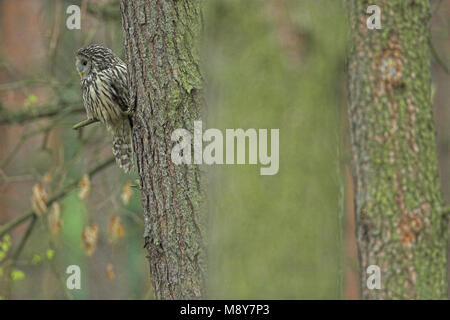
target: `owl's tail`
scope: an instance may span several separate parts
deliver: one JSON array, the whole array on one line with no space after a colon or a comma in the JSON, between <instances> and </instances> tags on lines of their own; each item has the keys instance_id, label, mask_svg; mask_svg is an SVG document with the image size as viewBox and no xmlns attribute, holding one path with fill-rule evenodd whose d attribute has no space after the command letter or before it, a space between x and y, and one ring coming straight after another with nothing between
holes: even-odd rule
<instances>
[{"instance_id":1,"label":"owl's tail","mask_svg":"<svg viewBox=\"0 0 450 320\"><path fill-rule=\"evenodd\" d=\"M118 124L114 131L113 136L113 154L115 157L117 163L125 172L129 172L133 167L133 149L131 131L130 119L126 118Z\"/></svg>"}]
</instances>

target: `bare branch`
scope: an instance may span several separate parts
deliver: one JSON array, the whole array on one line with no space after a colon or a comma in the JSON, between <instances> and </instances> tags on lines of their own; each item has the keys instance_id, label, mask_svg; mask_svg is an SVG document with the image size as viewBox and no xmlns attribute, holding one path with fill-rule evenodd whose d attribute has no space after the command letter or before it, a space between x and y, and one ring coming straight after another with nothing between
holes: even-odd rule
<instances>
[{"instance_id":1,"label":"bare branch","mask_svg":"<svg viewBox=\"0 0 450 320\"><path fill-rule=\"evenodd\" d=\"M31 218L37 215L32 209L26 213L10 221L4 225L0 227L0 238L7 232ZM47 205L51 205L54 202L66 196L69 192L73 190L78 186L78 182L81 178L81 175L78 179L68 184L52 197L48 200ZM110 157L99 164L91 170L86 173L92 177L104 169L113 164L115 160L114 157Z\"/></svg>"},{"instance_id":2,"label":"bare branch","mask_svg":"<svg viewBox=\"0 0 450 320\"><path fill-rule=\"evenodd\" d=\"M93 123L100 122L98 121L100 120L92 118L94 119L87 119L80 122L76 124L71 128L75 130L76 130L85 126L87 126Z\"/></svg>"},{"instance_id":3,"label":"bare branch","mask_svg":"<svg viewBox=\"0 0 450 320\"><path fill-rule=\"evenodd\" d=\"M69 106L65 107L60 105L45 105L37 107L30 108L26 108L18 110L9 110L2 108L0 110L0 124L4 124L23 123L30 121L36 120L47 117L51 117L56 115L60 113L70 113L68 114L83 112L85 111L84 107L80 105L74 106Z\"/></svg>"}]
</instances>

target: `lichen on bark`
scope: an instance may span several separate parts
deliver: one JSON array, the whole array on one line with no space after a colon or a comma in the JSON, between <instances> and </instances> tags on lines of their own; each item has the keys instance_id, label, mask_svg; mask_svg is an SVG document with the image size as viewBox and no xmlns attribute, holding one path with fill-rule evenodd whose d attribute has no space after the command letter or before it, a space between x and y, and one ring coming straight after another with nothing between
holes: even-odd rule
<instances>
[{"instance_id":1,"label":"lichen on bark","mask_svg":"<svg viewBox=\"0 0 450 320\"><path fill-rule=\"evenodd\" d=\"M348 64L349 80L349 108L355 187L356 229L360 260L362 298L377 299L395 298L406 299L444 299L447 293L446 265L447 221L443 213L440 183L438 177L435 135L432 111L429 39L430 4L428 0L349 1L348 5L351 27L351 47ZM381 269L382 290L369 290L366 285L366 268L370 265L378 265ZM366 12L367 6L377 4L381 9L382 30L369 30L365 23L369 16Z\"/></svg>"}]
</instances>

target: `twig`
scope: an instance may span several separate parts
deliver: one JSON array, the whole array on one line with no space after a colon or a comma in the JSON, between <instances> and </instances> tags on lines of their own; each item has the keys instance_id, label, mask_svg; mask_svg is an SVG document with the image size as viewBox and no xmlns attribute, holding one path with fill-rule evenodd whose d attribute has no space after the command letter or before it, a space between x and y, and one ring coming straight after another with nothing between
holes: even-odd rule
<instances>
[{"instance_id":1,"label":"twig","mask_svg":"<svg viewBox=\"0 0 450 320\"><path fill-rule=\"evenodd\" d=\"M50 79L44 78L40 78L42 79L26 79L8 83L0 84L0 91L6 91L10 90L21 89L37 86L44 86L44 84L47 88L49 86L53 88L62 87L66 87L69 85L66 83L62 83L59 81L55 81Z\"/></svg>"},{"instance_id":2,"label":"twig","mask_svg":"<svg viewBox=\"0 0 450 320\"><path fill-rule=\"evenodd\" d=\"M0 91L15 89L24 87L28 85L29 83L29 81L25 81L21 80L22 81L18 81L9 83L1 84L0 87Z\"/></svg>"},{"instance_id":3,"label":"twig","mask_svg":"<svg viewBox=\"0 0 450 320\"><path fill-rule=\"evenodd\" d=\"M17 262L18 259L28 239L31 234L37 219L37 218L34 214L32 218L32 219L26 230L25 234L22 238L16 250L11 258L9 262L9 267L8 265L9 270L14 270L16 266ZM12 285L12 281L8 281L7 287L8 297L11 295Z\"/></svg>"},{"instance_id":4,"label":"twig","mask_svg":"<svg viewBox=\"0 0 450 320\"><path fill-rule=\"evenodd\" d=\"M58 104L53 105L48 105L30 108L26 108L18 110L13 110L9 111L4 108L0 110L0 124L22 123L46 117L51 117L58 114L62 112L72 113L76 113L85 111L84 107L80 105L76 106L69 106L65 107Z\"/></svg>"},{"instance_id":5,"label":"twig","mask_svg":"<svg viewBox=\"0 0 450 320\"><path fill-rule=\"evenodd\" d=\"M51 122L44 126L23 134L22 135L19 140L16 144L13 149L8 155L0 164L0 169L5 167L13 158L19 150L23 144L27 141L27 139L37 134L48 132L63 118L67 115L66 112L70 114L70 109L69 111L65 110L67 111L62 112L55 117Z\"/></svg>"},{"instance_id":6,"label":"twig","mask_svg":"<svg viewBox=\"0 0 450 320\"><path fill-rule=\"evenodd\" d=\"M13 255L12 259L13 261L11 265L13 269L15 266L16 262L18 259L28 239L32 232L34 226L36 222L37 217L34 214L29 225L21 241Z\"/></svg>"},{"instance_id":7,"label":"twig","mask_svg":"<svg viewBox=\"0 0 450 320\"><path fill-rule=\"evenodd\" d=\"M21 146L25 143L26 139L25 135L22 135L18 142L15 145L10 153L4 158L0 164L0 169L5 167L14 157L19 150L20 150Z\"/></svg>"},{"instance_id":8,"label":"twig","mask_svg":"<svg viewBox=\"0 0 450 320\"><path fill-rule=\"evenodd\" d=\"M98 122L99 120L93 118L91 119L87 119L80 122L76 124L71 128L75 130L76 130L82 127L90 125L90 124Z\"/></svg>"},{"instance_id":9,"label":"twig","mask_svg":"<svg viewBox=\"0 0 450 320\"><path fill-rule=\"evenodd\" d=\"M4 225L0 227L0 238L6 233L17 226L31 218L37 215L32 209L26 213L10 221ZM48 200L47 205L49 206L54 202L62 198L66 195L71 191L77 187L80 178L73 182L68 184L60 191ZM95 167L86 173L91 177L93 176L115 162L114 157L112 157L105 160Z\"/></svg>"}]
</instances>

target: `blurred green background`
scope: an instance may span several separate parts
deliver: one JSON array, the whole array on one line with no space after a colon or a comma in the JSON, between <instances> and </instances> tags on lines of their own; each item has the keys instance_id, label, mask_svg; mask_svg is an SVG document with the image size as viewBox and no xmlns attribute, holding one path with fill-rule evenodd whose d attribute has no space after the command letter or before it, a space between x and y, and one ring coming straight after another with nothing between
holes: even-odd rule
<instances>
[{"instance_id":1,"label":"blurred green background","mask_svg":"<svg viewBox=\"0 0 450 320\"><path fill-rule=\"evenodd\" d=\"M207 7L206 20L207 39L205 46L206 89L208 97L208 128L278 128L280 132L280 170L274 176L260 176L259 165L238 166L234 165L207 168L212 180L208 195L209 211L211 215L210 240L209 288L211 296L221 298L333 299L341 297L342 289L341 234L343 207L340 202L339 133L339 117L342 88L345 35L344 13L339 2L321 1L214 1Z\"/></svg>"}]
</instances>

